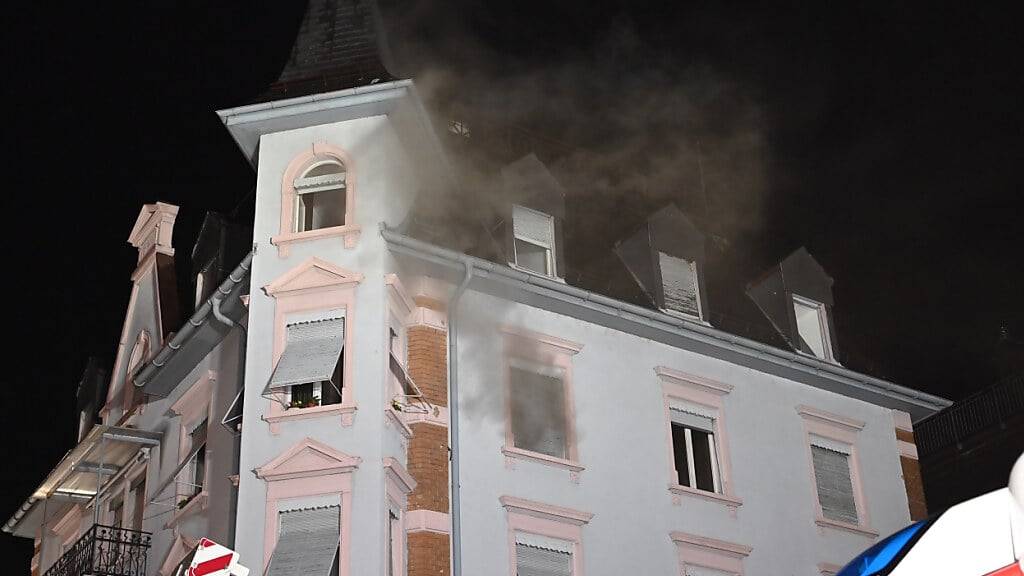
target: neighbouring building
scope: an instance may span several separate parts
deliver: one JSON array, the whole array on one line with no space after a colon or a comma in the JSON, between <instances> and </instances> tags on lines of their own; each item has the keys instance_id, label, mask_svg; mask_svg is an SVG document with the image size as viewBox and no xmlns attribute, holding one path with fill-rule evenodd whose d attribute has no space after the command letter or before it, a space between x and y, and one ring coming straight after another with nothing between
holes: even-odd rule
<instances>
[{"instance_id":1,"label":"neighbouring building","mask_svg":"<svg viewBox=\"0 0 1024 576\"><path fill-rule=\"evenodd\" d=\"M32 574L139 576L171 573L202 536L229 543L234 539L234 513L239 441L238 430L227 415L239 395L244 354L244 302L249 286L248 228L231 224L216 214L207 214L192 256L193 272L188 298L180 298L171 239L178 208L163 202L144 206L127 240L138 249L138 265L131 275L132 288L120 342L109 375L97 359L90 359L78 388L78 441L2 528L9 534L35 539L35 553L31 561Z\"/></svg>"},{"instance_id":2,"label":"neighbouring building","mask_svg":"<svg viewBox=\"0 0 1024 576\"><path fill-rule=\"evenodd\" d=\"M925 492L930 508L934 511L939 511L969 499L1006 486L1013 463L1024 451L1024 371L1005 378L939 412L919 422L915 429L915 434Z\"/></svg>"},{"instance_id":3,"label":"neighbouring building","mask_svg":"<svg viewBox=\"0 0 1024 576\"><path fill-rule=\"evenodd\" d=\"M573 228L565 189L537 155L525 153L492 171L494 197L465 192L410 80L395 79L385 65L373 2L310 0L290 59L278 82L253 103L217 112L257 174L251 253L229 274L223 258L200 286L219 286L172 339L155 338L150 349L162 349L135 374L117 363L109 397L115 399L129 373L144 405L131 432L151 443L146 503L171 497L176 509L142 527L153 534L146 574L168 576L187 558L193 537L205 535L233 546L256 575L448 575L828 575L870 543L926 514L912 427L950 402L844 367L833 319L832 279L804 248L795 251L746 287L722 281L712 273L720 264L699 226L674 205L655 211L585 262L566 245ZM47 483L4 528L42 541L41 574L60 558L65 510L81 507L73 532L112 521L87 515L97 487L81 505ZM760 327L739 334L719 319L724 308ZM99 487L100 509L110 509L108 491L133 484L113 476ZM195 460L201 454L206 472L195 497L175 491L197 485ZM196 450L202 428L210 450ZM107 412L104 423L119 422L120 412Z\"/></svg>"}]
</instances>

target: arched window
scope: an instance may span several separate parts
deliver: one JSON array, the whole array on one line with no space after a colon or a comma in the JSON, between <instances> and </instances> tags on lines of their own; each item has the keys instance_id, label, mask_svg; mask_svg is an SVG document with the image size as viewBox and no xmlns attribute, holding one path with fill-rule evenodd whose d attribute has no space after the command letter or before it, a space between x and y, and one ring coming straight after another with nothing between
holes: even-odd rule
<instances>
[{"instance_id":1,"label":"arched window","mask_svg":"<svg viewBox=\"0 0 1024 576\"><path fill-rule=\"evenodd\" d=\"M333 158L324 158L316 161L299 177L293 181L295 200L293 224L293 232L301 232L346 225L346 167L339 161Z\"/></svg>"}]
</instances>

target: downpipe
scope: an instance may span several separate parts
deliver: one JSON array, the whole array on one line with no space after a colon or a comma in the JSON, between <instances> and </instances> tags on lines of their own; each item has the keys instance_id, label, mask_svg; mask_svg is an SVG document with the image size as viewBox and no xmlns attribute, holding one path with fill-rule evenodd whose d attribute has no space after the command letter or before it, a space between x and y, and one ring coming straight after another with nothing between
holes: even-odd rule
<instances>
[{"instance_id":1,"label":"downpipe","mask_svg":"<svg viewBox=\"0 0 1024 576\"><path fill-rule=\"evenodd\" d=\"M449 441L451 465L451 538L452 560L452 576L462 576L461 537L460 459L459 450L459 417L458 360L457 332L458 322L457 306L473 277L473 261L469 258L465 257L461 259L465 268L464 277L448 304L448 332L449 428L450 436Z\"/></svg>"}]
</instances>

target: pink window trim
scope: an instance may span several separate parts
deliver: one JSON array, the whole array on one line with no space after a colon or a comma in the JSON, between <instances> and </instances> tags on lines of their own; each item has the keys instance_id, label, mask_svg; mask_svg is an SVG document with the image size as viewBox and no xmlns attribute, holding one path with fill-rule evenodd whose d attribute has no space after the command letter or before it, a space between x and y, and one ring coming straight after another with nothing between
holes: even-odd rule
<instances>
[{"instance_id":1,"label":"pink window trim","mask_svg":"<svg viewBox=\"0 0 1024 576\"><path fill-rule=\"evenodd\" d=\"M502 451L506 457L507 465L511 465L511 459L521 458L570 470L570 478L574 481L578 480L578 473L585 468L580 465L576 433L573 380L572 357L582 349L583 345L560 338L515 327L501 327L505 337L505 444ZM566 442L567 460L525 450L515 447L511 421L511 361L514 358L541 365L561 369L565 396Z\"/></svg>"},{"instance_id":2,"label":"pink window trim","mask_svg":"<svg viewBox=\"0 0 1024 576\"><path fill-rule=\"evenodd\" d=\"M170 576L189 552L198 545L198 539L193 539L181 534L176 534L171 546L166 556L157 573L161 576Z\"/></svg>"},{"instance_id":3,"label":"pink window trim","mask_svg":"<svg viewBox=\"0 0 1024 576\"><path fill-rule=\"evenodd\" d=\"M315 142L311 147L294 158L285 169L282 180L282 190L279 234L271 238L271 243L278 247L279 257L288 257L291 244L302 241L342 236L346 248L351 248L355 246L361 230L354 220L355 194L356 182L354 164L349 156L343 149L324 142ZM293 231L293 223L296 195L293 181L316 162L328 159L339 161L345 168L345 190L346 196L344 225L297 233Z\"/></svg>"},{"instance_id":4,"label":"pink window trim","mask_svg":"<svg viewBox=\"0 0 1024 576\"><path fill-rule=\"evenodd\" d=\"M338 495L341 503L339 576L349 576L350 570L352 487L352 472L359 466L361 459L343 453L307 437L274 459L255 470L256 476L266 482L267 490L264 535L264 548L262 569L259 573L265 573L277 541L277 523L279 502L286 499L319 495Z\"/></svg>"},{"instance_id":5,"label":"pink window trim","mask_svg":"<svg viewBox=\"0 0 1024 576\"><path fill-rule=\"evenodd\" d=\"M723 398L733 390L733 386L659 365L654 369L662 384L667 456L669 475L669 490L673 495L674 504L680 496L695 497L726 505L733 510L742 505L742 499L736 496L731 470L731 460ZM672 431L671 404L673 399L698 405L709 409L715 413L714 430L720 480L722 488L721 494L678 485L678 472L675 467L672 439Z\"/></svg>"},{"instance_id":6,"label":"pink window trim","mask_svg":"<svg viewBox=\"0 0 1024 576\"><path fill-rule=\"evenodd\" d=\"M743 575L743 561L752 551L751 547L720 540L677 531L670 533L670 537L677 547L680 566L680 575L685 574L685 566L692 565Z\"/></svg>"},{"instance_id":7,"label":"pink window trim","mask_svg":"<svg viewBox=\"0 0 1024 576\"><path fill-rule=\"evenodd\" d=\"M822 576L835 576L842 568L842 566L835 564L824 562L817 564L818 570Z\"/></svg>"},{"instance_id":8,"label":"pink window trim","mask_svg":"<svg viewBox=\"0 0 1024 576\"><path fill-rule=\"evenodd\" d=\"M383 464L385 475L385 490L390 506L385 511L390 525L390 509L396 510L398 515L393 534L384 534L392 539L392 557L387 560L400 569L395 574L403 574L406 553L405 530L407 503L407 496L415 489L416 483L414 479L400 462L392 457L384 457Z\"/></svg>"},{"instance_id":9,"label":"pink window trim","mask_svg":"<svg viewBox=\"0 0 1024 576\"><path fill-rule=\"evenodd\" d=\"M862 421L852 419L801 404L796 410L804 422L804 447L815 512L815 523L820 529L829 528L841 530L873 538L877 537L878 533L870 527L870 519L860 469L857 442L857 434L866 424ZM813 443L811 436L817 436L847 445L850 449L849 458L850 472L858 518L858 524L853 524L824 518L817 492L817 485L814 471L811 447Z\"/></svg>"},{"instance_id":10,"label":"pink window trim","mask_svg":"<svg viewBox=\"0 0 1024 576\"><path fill-rule=\"evenodd\" d=\"M508 521L509 575L513 576L517 573L516 558L516 533L520 532L539 535L568 542L572 545L573 576L583 576L582 527L591 521L594 515L590 513L539 502L527 500L506 495L499 498L499 502L506 509Z\"/></svg>"},{"instance_id":11,"label":"pink window trim","mask_svg":"<svg viewBox=\"0 0 1024 576\"><path fill-rule=\"evenodd\" d=\"M320 310L345 309L345 349L343 370L344 384L341 404L285 411L281 404L282 398L267 401L263 419L268 422L272 435L280 432L280 424L285 421L335 416L340 417L341 426L351 426L357 407L354 397L355 391L353 373L353 350L355 319L355 289L363 279L362 274L352 272L318 258L311 257L282 275L263 288L275 301L274 332L272 363L275 367L285 348L287 332L286 323L288 314Z\"/></svg>"},{"instance_id":12,"label":"pink window trim","mask_svg":"<svg viewBox=\"0 0 1024 576\"><path fill-rule=\"evenodd\" d=\"M170 408L169 411L180 416L179 425L179 441L177 462L180 464L182 458L186 457L192 448L189 433L206 418L208 438L214 421L212 396L217 375L215 371L207 370L181 396ZM198 508L206 509L208 501L206 497L211 467L207 465L206 472L207 476L203 482L203 489L182 508L175 508L166 527L173 527L182 518ZM179 481L175 483L175 505L188 495ZM185 474L184 470L179 474Z\"/></svg>"}]
</instances>

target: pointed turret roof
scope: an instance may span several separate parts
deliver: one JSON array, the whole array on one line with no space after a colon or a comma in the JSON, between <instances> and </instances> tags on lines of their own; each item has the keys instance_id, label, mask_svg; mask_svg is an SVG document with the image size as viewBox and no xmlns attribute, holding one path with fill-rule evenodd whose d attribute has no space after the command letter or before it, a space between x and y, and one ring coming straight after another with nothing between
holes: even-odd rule
<instances>
[{"instance_id":1,"label":"pointed turret roof","mask_svg":"<svg viewBox=\"0 0 1024 576\"><path fill-rule=\"evenodd\" d=\"M374 0L309 0L288 60L278 78L255 102L265 102L340 90L394 80L384 63L388 59L378 10Z\"/></svg>"}]
</instances>

